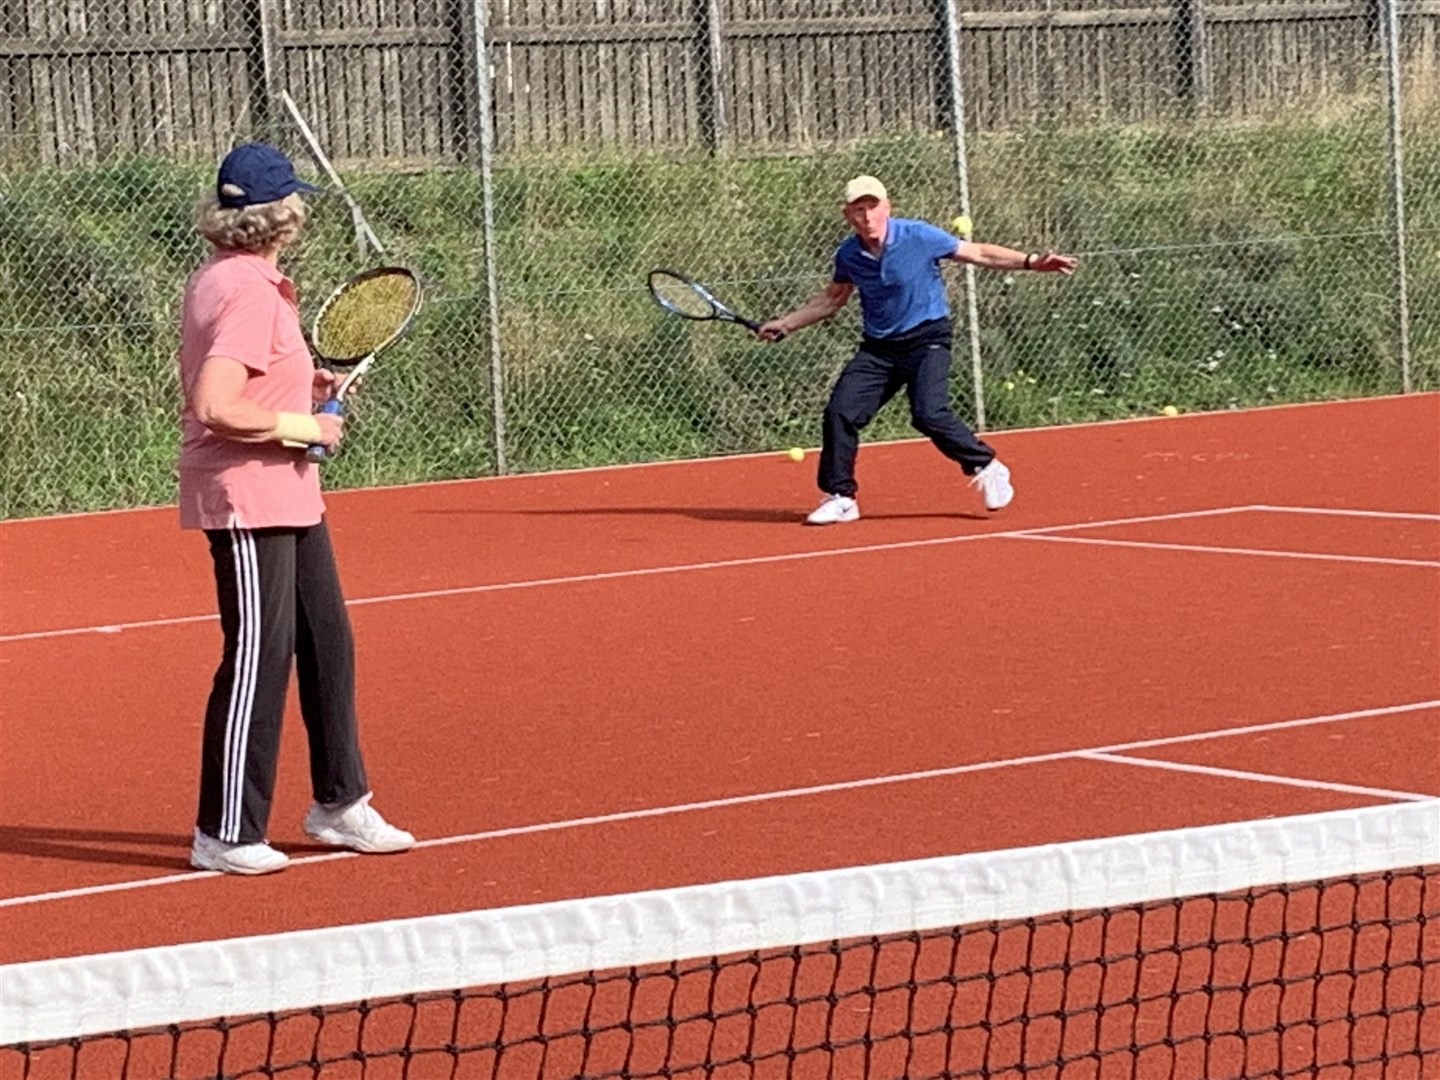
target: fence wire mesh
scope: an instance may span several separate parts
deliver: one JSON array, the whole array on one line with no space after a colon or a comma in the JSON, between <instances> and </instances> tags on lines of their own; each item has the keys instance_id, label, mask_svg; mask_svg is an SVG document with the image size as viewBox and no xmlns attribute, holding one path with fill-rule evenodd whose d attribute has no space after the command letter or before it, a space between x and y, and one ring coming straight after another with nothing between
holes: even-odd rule
<instances>
[{"instance_id":1,"label":"fence wire mesh","mask_svg":"<svg viewBox=\"0 0 1440 1080\"><path fill-rule=\"evenodd\" d=\"M66 4L0 4L0 469L4 517L167 502L173 497L179 394L173 363L183 279L205 254L190 215L227 147L253 137L278 142L322 188L303 239L286 254L307 321L329 288L365 266L398 260L420 272L429 300L412 335L379 363L352 415L348 451L325 468L332 487L814 445L829 382L856 343L857 310L768 346L732 326L685 324L649 303L645 272L663 265L697 276L744 315L787 311L824 284L845 228L837 205L844 180L862 171L884 179L898 214L945 224L968 209L978 240L1081 254L1074 278L1002 273L946 271L958 324L953 386L957 410L994 428L1145 414L1440 388L1440 3L1435 0L1149 0L355 0L294 4L268 0L74 0ZM908 434L903 409L876 419L874 438ZM324 156L364 216L358 220L319 158Z\"/></svg>"}]
</instances>

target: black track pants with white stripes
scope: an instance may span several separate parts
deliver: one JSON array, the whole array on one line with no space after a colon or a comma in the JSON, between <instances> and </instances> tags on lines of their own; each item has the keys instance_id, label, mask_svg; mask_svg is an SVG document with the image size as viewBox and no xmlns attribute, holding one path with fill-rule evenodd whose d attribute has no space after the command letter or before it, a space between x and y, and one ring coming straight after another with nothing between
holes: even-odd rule
<instances>
[{"instance_id":1,"label":"black track pants with white stripes","mask_svg":"<svg viewBox=\"0 0 1440 1080\"><path fill-rule=\"evenodd\" d=\"M355 712L353 639L325 521L305 528L207 530L215 573L224 647L206 711L197 825L202 832L229 843L253 843L266 839L291 662L295 658L302 716L308 735L312 792L317 802L334 803L355 800L369 791L359 745Z\"/></svg>"}]
</instances>

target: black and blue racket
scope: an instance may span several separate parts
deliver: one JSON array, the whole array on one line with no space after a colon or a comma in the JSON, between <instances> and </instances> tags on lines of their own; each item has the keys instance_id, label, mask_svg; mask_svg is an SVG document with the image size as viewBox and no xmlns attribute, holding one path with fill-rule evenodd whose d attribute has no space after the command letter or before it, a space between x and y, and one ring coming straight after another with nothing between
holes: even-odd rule
<instances>
[{"instance_id":1,"label":"black and blue racket","mask_svg":"<svg viewBox=\"0 0 1440 1080\"><path fill-rule=\"evenodd\" d=\"M650 272L648 278L649 291L656 304L666 311L687 319L699 321L716 320L730 322L744 327L754 333L758 332L761 323L742 316L718 299L705 286L683 274L667 269L655 269Z\"/></svg>"}]
</instances>

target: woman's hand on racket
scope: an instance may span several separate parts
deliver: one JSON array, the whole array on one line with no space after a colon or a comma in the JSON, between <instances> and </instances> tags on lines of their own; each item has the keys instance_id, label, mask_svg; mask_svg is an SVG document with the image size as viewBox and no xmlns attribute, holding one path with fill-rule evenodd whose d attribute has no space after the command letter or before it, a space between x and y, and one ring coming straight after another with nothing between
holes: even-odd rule
<instances>
[{"instance_id":1,"label":"woman's hand on racket","mask_svg":"<svg viewBox=\"0 0 1440 1080\"><path fill-rule=\"evenodd\" d=\"M343 377L331 370L317 367L312 385L312 400L315 405L321 405L332 398ZM347 400L355 395L361 388L365 378L361 376L352 380L346 390Z\"/></svg>"},{"instance_id":2,"label":"woman's hand on racket","mask_svg":"<svg viewBox=\"0 0 1440 1080\"><path fill-rule=\"evenodd\" d=\"M314 373L312 384L312 402L316 405L322 404L332 396L339 379L335 372L327 368L317 368Z\"/></svg>"},{"instance_id":3,"label":"woman's hand on racket","mask_svg":"<svg viewBox=\"0 0 1440 1080\"><path fill-rule=\"evenodd\" d=\"M316 412L314 417L319 426L321 434L318 445L324 446L327 451L334 451L343 437L344 415L340 413Z\"/></svg>"}]
</instances>

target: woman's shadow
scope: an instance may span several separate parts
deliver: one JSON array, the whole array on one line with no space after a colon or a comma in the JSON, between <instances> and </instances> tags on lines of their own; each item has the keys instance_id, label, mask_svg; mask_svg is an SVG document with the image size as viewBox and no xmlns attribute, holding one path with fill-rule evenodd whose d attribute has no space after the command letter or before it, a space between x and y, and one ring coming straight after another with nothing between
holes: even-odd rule
<instances>
[{"instance_id":1,"label":"woman's shadow","mask_svg":"<svg viewBox=\"0 0 1440 1080\"><path fill-rule=\"evenodd\" d=\"M180 870L189 869L188 853L193 838L188 834L160 833L21 825L0 825L0 854L98 864Z\"/></svg>"}]
</instances>

